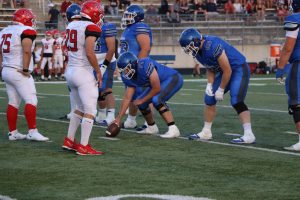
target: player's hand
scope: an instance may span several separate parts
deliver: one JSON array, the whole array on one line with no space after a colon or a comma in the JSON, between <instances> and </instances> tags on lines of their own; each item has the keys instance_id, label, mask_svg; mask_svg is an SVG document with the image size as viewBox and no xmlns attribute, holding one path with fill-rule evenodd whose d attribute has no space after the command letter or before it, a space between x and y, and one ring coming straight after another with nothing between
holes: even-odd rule
<instances>
[{"instance_id":1,"label":"player's hand","mask_svg":"<svg viewBox=\"0 0 300 200\"><path fill-rule=\"evenodd\" d=\"M215 93L215 99L218 101L222 101L224 97L224 89L223 89L219 87L217 91Z\"/></svg>"},{"instance_id":2,"label":"player's hand","mask_svg":"<svg viewBox=\"0 0 300 200\"><path fill-rule=\"evenodd\" d=\"M96 76L99 89L102 85L102 75L100 70L98 71L96 71Z\"/></svg>"},{"instance_id":3,"label":"player's hand","mask_svg":"<svg viewBox=\"0 0 300 200\"><path fill-rule=\"evenodd\" d=\"M25 72L22 70L20 69L16 70L20 73L24 76L25 76L29 78L31 75L29 71Z\"/></svg>"},{"instance_id":4,"label":"player's hand","mask_svg":"<svg viewBox=\"0 0 300 200\"><path fill-rule=\"evenodd\" d=\"M145 102L141 99L137 99L133 101L133 104L137 106L138 106L144 103Z\"/></svg>"},{"instance_id":5,"label":"player's hand","mask_svg":"<svg viewBox=\"0 0 300 200\"><path fill-rule=\"evenodd\" d=\"M111 123L111 124L114 123L120 127L121 123L121 121L119 117L116 117L114 121L112 122ZM109 123L109 125L110 125L110 124Z\"/></svg>"},{"instance_id":6,"label":"player's hand","mask_svg":"<svg viewBox=\"0 0 300 200\"><path fill-rule=\"evenodd\" d=\"M103 64L100 64L100 70L103 75L107 69L107 66Z\"/></svg>"},{"instance_id":7,"label":"player's hand","mask_svg":"<svg viewBox=\"0 0 300 200\"><path fill-rule=\"evenodd\" d=\"M214 96L212 85L211 83L207 83L206 90L205 91L206 95L210 96Z\"/></svg>"},{"instance_id":8,"label":"player's hand","mask_svg":"<svg viewBox=\"0 0 300 200\"><path fill-rule=\"evenodd\" d=\"M284 85L285 83L284 71L285 70L281 69L278 68L276 72L276 80L280 83L278 84Z\"/></svg>"}]
</instances>

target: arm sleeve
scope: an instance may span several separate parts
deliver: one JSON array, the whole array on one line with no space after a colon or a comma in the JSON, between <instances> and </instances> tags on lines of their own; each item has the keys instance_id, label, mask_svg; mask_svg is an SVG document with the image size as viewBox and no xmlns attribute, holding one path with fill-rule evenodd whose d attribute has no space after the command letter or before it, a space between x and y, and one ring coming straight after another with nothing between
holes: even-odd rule
<instances>
[{"instance_id":1,"label":"arm sleeve","mask_svg":"<svg viewBox=\"0 0 300 200\"><path fill-rule=\"evenodd\" d=\"M150 31L150 26L149 28L146 24L143 24L139 25L136 29L136 35L143 34L145 34L150 35L151 29Z\"/></svg>"},{"instance_id":2,"label":"arm sleeve","mask_svg":"<svg viewBox=\"0 0 300 200\"><path fill-rule=\"evenodd\" d=\"M21 40L25 39L23 38L28 38L32 40L32 43L36 38L37 34L35 30L29 29L27 29L23 31L21 35Z\"/></svg>"},{"instance_id":3,"label":"arm sleeve","mask_svg":"<svg viewBox=\"0 0 300 200\"><path fill-rule=\"evenodd\" d=\"M221 55L224 49L222 45L220 44L219 44L215 45L215 47L211 50L213 50L212 53L213 58L218 59Z\"/></svg>"},{"instance_id":4,"label":"arm sleeve","mask_svg":"<svg viewBox=\"0 0 300 200\"><path fill-rule=\"evenodd\" d=\"M148 78L150 77L155 67L154 64L155 66L154 62L150 61L148 62L146 62L144 66L145 73Z\"/></svg>"},{"instance_id":5,"label":"arm sleeve","mask_svg":"<svg viewBox=\"0 0 300 200\"><path fill-rule=\"evenodd\" d=\"M93 24L89 25L86 27L85 33L85 37L92 36L96 37L98 39L101 35L101 29L97 26Z\"/></svg>"}]
</instances>

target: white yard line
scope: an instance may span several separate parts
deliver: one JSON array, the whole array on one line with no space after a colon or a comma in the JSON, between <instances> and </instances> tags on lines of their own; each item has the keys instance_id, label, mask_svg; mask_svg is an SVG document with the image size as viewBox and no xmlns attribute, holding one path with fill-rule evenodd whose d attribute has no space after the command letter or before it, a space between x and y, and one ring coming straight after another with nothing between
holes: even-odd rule
<instances>
[{"instance_id":1,"label":"white yard line","mask_svg":"<svg viewBox=\"0 0 300 200\"><path fill-rule=\"evenodd\" d=\"M275 153L282 154L291 155L300 156L300 153L297 153L285 151L281 151L272 149L257 147L253 146L239 145L226 143L211 141L201 141L199 142L203 142L207 143L220 145L225 146L227 146L239 148L243 148L257 150L262 151ZM63 123L68 124L70 122L66 121L51 119L47 118L37 117L38 120L48 121L52 122ZM124 131L136 133L136 131L132 130L126 130L128 129L124 130ZM186 140L189 138L183 137L179 137L179 139L183 139ZM0 115L6 115L6 113L0 112ZM93 125L96 127L103 128L107 128L105 127L97 126ZM26 117L23 115L19 115L19 117Z\"/></svg>"},{"instance_id":2,"label":"white yard line","mask_svg":"<svg viewBox=\"0 0 300 200\"><path fill-rule=\"evenodd\" d=\"M285 133L293 135L298 135L298 133L296 132L289 131L285 131Z\"/></svg>"},{"instance_id":3,"label":"white yard line","mask_svg":"<svg viewBox=\"0 0 300 200\"><path fill-rule=\"evenodd\" d=\"M233 133L224 133L224 135L232 136L241 137L242 135L241 134Z\"/></svg>"}]
</instances>

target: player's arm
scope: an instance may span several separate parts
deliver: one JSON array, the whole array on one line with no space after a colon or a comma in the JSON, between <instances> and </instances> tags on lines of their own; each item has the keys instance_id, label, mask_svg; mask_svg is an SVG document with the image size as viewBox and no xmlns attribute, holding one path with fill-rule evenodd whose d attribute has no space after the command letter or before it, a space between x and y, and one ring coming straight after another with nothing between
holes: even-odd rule
<instances>
[{"instance_id":1,"label":"player's arm","mask_svg":"<svg viewBox=\"0 0 300 200\"><path fill-rule=\"evenodd\" d=\"M52 51L53 53L52 58L52 62L54 62L54 57L56 49L55 50L56 41L54 41L52 47Z\"/></svg>"},{"instance_id":2,"label":"player's arm","mask_svg":"<svg viewBox=\"0 0 300 200\"><path fill-rule=\"evenodd\" d=\"M32 46L33 42L36 38L36 32L33 30L27 29L29 30L24 30L22 34L21 35L21 42L23 58L23 70L19 70L22 74L29 77L30 75L29 70L29 66L31 61L32 51Z\"/></svg>"},{"instance_id":3,"label":"player's arm","mask_svg":"<svg viewBox=\"0 0 300 200\"><path fill-rule=\"evenodd\" d=\"M222 70L222 72L223 72L221 81L220 88L225 89L225 88L229 82L231 77L232 72L230 64L227 56L224 50L223 50L222 54L219 56L218 61L219 65Z\"/></svg>"},{"instance_id":4,"label":"player's arm","mask_svg":"<svg viewBox=\"0 0 300 200\"><path fill-rule=\"evenodd\" d=\"M157 72L156 69L153 69L153 71L150 76L149 78L151 90L150 91L146 96L141 99L138 99L134 101L134 104L138 106L139 105L140 105L148 101L154 96L160 92L160 80Z\"/></svg>"},{"instance_id":5,"label":"player's arm","mask_svg":"<svg viewBox=\"0 0 300 200\"><path fill-rule=\"evenodd\" d=\"M215 73L211 70L207 69L206 71L207 83L212 84L214 83L215 75Z\"/></svg>"},{"instance_id":6,"label":"player's arm","mask_svg":"<svg viewBox=\"0 0 300 200\"><path fill-rule=\"evenodd\" d=\"M115 51L115 37L106 37L105 39L107 46L108 50L106 54L105 60L104 60L103 64L107 66L109 65L114 55Z\"/></svg>"},{"instance_id":7,"label":"player's arm","mask_svg":"<svg viewBox=\"0 0 300 200\"><path fill-rule=\"evenodd\" d=\"M123 98L120 108L119 114L117 116L114 122L115 123L120 126L120 121L121 123L122 117L125 115L127 108L128 110L129 104L130 103L135 92L135 87L127 87L124 95Z\"/></svg>"},{"instance_id":8,"label":"player's arm","mask_svg":"<svg viewBox=\"0 0 300 200\"><path fill-rule=\"evenodd\" d=\"M138 42L141 49L138 55L138 57L139 59L147 57L149 54L151 49L150 38L148 34L139 34L138 36L137 34L137 38L136 36Z\"/></svg>"}]
</instances>

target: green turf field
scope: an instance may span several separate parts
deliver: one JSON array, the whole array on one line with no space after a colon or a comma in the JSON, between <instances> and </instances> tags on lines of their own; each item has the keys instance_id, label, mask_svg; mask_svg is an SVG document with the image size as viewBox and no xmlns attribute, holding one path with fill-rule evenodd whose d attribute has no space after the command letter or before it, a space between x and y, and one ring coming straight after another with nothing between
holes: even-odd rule
<instances>
[{"instance_id":1,"label":"green turf field","mask_svg":"<svg viewBox=\"0 0 300 200\"><path fill-rule=\"evenodd\" d=\"M45 143L25 141L10 142L7 138L7 127L5 113L7 101L4 83L0 83L0 195L8 196L17 199L37 200L52 199L58 200L63 199L73 200L124 194L156 194L183 195L216 199L300 199L299 167L300 161L300 154L285 152L282 147L297 143L298 137L295 133L292 117L287 114L287 98L284 92L284 87L279 85L273 80L251 80L246 103L251 108L253 129L257 139L256 144L248 146L228 145L230 140L235 137L223 133L237 133L242 134L242 128L234 110L230 107L229 94L225 95L225 100L218 104L218 115L213 126L213 141L209 143L194 141L189 141L183 138L173 139L164 139L154 136L140 135L130 132L122 131L116 140L106 140L99 137L104 136L104 128L94 127L91 138L92 145L97 149L104 151L106 155L95 157L83 157L62 150L61 146L68 127L68 122L57 119L69 112L69 100L67 88L65 83L56 84L36 83L39 101L38 108L38 129L46 136L50 137L51 141ZM206 82L185 82L184 87L170 100L169 105L174 115L177 125L180 129L183 137L201 130L203 123L203 96ZM18 121L18 128L20 132L25 133L27 128L21 109ZM119 100L122 96L124 88L120 83L115 83L115 93ZM167 128L156 112L156 120L162 134ZM129 198L122 199L154 199L152 198ZM139 116L138 120L142 125L143 121Z\"/></svg>"}]
</instances>

